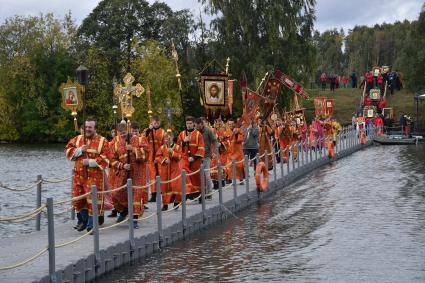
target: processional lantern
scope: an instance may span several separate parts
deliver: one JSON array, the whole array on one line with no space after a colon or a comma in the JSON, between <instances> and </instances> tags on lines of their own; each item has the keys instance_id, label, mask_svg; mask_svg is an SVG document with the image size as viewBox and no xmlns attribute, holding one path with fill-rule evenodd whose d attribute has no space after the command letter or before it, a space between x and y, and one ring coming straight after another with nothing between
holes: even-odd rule
<instances>
[{"instance_id":1,"label":"processional lantern","mask_svg":"<svg viewBox=\"0 0 425 283\"><path fill-rule=\"evenodd\" d=\"M81 65L76 69L76 74L77 80L80 85L86 86L87 82L88 82L88 78L89 74L88 70L85 66Z\"/></svg>"}]
</instances>

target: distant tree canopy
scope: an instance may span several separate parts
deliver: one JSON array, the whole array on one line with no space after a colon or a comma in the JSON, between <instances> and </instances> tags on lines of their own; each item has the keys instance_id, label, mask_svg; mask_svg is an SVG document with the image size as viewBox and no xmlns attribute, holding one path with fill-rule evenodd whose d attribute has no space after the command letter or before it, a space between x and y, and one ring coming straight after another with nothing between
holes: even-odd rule
<instances>
[{"instance_id":1,"label":"distant tree canopy","mask_svg":"<svg viewBox=\"0 0 425 283\"><path fill-rule=\"evenodd\" d=\"M126 72L131 72L140 83L151 88L153 109L156 113L165 106L165 97L170 97L173 108L183 108L184 112L196 116L202 115L197 84L198 75L207 62L214 58L225 64L226 58L230 57L230 72L234 78L239 79L245 74L251 88L256 88L266 72L278 68L305 84L320 71L338 73L356 71L361 73L375 64L388 65L404 73L405 85L413 91L425 87L423 67L425 63L425 15L423 10L417 21L377 25L373 27L356 27L346 33L333 29L322 33L314 32L314 0L289 1L285 0L246 1L200 0L206 13L212 18L210 26L206 25L202 15L192 15L188 10L174 11L165 3L156 2L152 4L145 0L102 0L79 26L75 25L70 14L61 19L55 18L53 14L26 17L18 16L8 19L0 25L0 140L32 142L43 141L64 141L74 134L70 113L61 109L59 87L62 82L75 77L75 70L81 63L90 69L90 78L86 95L87 113L97 117L100 132L106 135L114 121L112 110L114 80L121 82ZM146 98L146 94L135 100L136 111L135 118L144 127L148 124ZM179 56L179 66L183 82L182 97L178 92L174 63L171 57L170 46L173 41L176 46ZM242 111L239 87L236 82L234 94L234 113L239 116ZM288 94L284 90L278 101L280 109L288 105ZM183 126L182 117L173 117L175 131ZM81 112L78 119L81 125L82 119Z\"/></svg>"}]
</instances>

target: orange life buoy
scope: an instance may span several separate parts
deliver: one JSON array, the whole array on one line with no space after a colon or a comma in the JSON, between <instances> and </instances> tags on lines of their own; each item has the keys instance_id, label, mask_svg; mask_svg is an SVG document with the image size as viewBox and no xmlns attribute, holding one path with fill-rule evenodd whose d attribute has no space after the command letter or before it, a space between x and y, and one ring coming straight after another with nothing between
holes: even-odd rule
<instances>
[{"instance_id":1,"label":"orange life buoy","mask_svg":"<svg viewBox=\"0 0 425 283\"><path fill-rule=\"evenodd\" d=\"M256 171L255 178L257 189L263 192L264 192L267 190L268 182L268 174L269 174L264 162L259 162L256 167ZM261 172L263 175L263 179L261 182Z\"/></svg>"}]
</instances>

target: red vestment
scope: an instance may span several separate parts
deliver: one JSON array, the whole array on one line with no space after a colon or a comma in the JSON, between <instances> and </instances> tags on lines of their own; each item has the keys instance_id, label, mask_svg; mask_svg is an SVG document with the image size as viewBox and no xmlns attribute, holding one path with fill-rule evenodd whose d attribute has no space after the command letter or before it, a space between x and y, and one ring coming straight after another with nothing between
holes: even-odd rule
<instances>
[{"instance_id":1,"label":"red vestment","mask_svg":"<svg viewBox=\"0 0 425 283\"><path fill-rule=\"evenodd\" d=\"M373 123L374 125L377 129L378 136L382 136L383 132L383 121L381 117L379 116L378 116L373 119Z\"/></svg>"},{"instance_id":2,"label":"red vestment","mask_svg":"<svg viewBox=\"0 0 425 283\"><path fill-rule=\"evenodd\" d=\"M245 165L243 149L244 134L242 130L239 128L235 128L232 133L230 138L229 157L230 160L235 160L236 162L236 175L239 180L243 180L245 175ZM228 167L228 179L233 179L232 167ZM244 161L242 162L238 162L242 160Z\"/></svg>"},{"instance_id":3,"label":"red vestment","mask_svg":"<svg viewBox=\"0 0 425 283\"><path fill-rule=\"evenodd\" d=\"M190 174L199 170L205 153L204 142L203 136L197 129L192 131L183 131L179 134L177 144L182 147L182 155L181 166L182 170L186 170L187 174ZM200 172L190 176L190 184L187 184L187 194L196 193L200 192ZM186 137L190 138L188 144L184 141ZM195 158L193 162L189 162L189 157Z\"/></svg>"},{"instance_id":4,"label":"red vestment","mask_svg":"<svg viewBox=\"0 0 425 283\"><path fill-rule=\"evenodd\" d=\"M227 165L231 167L231 164L228 163L232 161L229 157L230 140L230 136L232 135L231 131L227 128L223 127L219 127L219 128L212 129L213 132L216 136L218 144L218 159L211 159L211 162L210 167L213 168L217 166L218 164L218 160L220 160L220 162L224 169L224 173L228 172L227 171L225 166ZM219 169L213 169L215 170L211 170L211 178L216 180L218 177L217 173ZM222 175L222 179L226 178L226 176Z\"/></svg>"},{"instance_id":5,"label":"red vestment","mask_svg":"<svg viewBox=\"0 0 425 283\"><path fill-rule=\"evenodd\" d=\"M275 137L279 142L280 147L282 152L283 161L287 161L287 147L289 147L291 142L291 134L288 126L281 126L277 128L275 132Z\"/></svg>"},{"instance_id":6,"label":"red vestment","mask_svg":"<svg viewBox=\"0 0 425 283\"><path fill-rule=\"evenodd\" d=\"M155 129L150 129L148 128L144 130L142 135L146 137L148 144L149 155L148 156L148 170L149 178L152 184L151 187L151 192L156 192L156 187L153 183L155 180L157 174L154 162L155 158L156 151L160 150L159 149L164 143L165 130L161 128ZM155 153L154 150L154 146L155 148Z\"/></svg>"},{"instance_id":7,"label":"red vestment","mask_svg":"<svg viewBox=\"0 0 425 283\"><path fill-rule=\"evenodd\" d=\"M177 178L181 173L180 163L181 157L181 149L180 145L176 144L172 147L170 152L168 145L164 144L159 149L157 152L156 157L159 166L160 176L161 182L165 182ZM178 203L181 202L182 186L182 182L181 177L176 180L165 184L161 183L161 187L162 201L164 205L171 203L174 199L174 203ZM169 163L167 165L167 159ZM185 184L188 184L187 180Z\"/></svg>"},{"instance_id":8,"label":"red vestment","mask_svg":"<svg viewBox=\"0 0 425 283\"><path fill-rule=\"evenodd\" d=\"M90 138L86 138L85 142L83 135L80 135L71 139L65 147L66 156L68 160L74 161L73 191L72 196L77 197L90 192L92 185L96 185L97 191L100 192L104 190L104 170L108 167L109 163L108 157L110 156L108 141L103 137L97 134ZM82 209L88 209L89 215L92 215L92 198L90 193L86 198L73 202L74 209L78 212ZM104 194L97 194L98 211L99 215L103 215L104 209ZM90 166L83 166L83 159L90 159ZM83 145L87 145L87 150L84 154L81 149ZM87 173L87 178L85 175L85 169Z\"/></svg>"},{"instance_id":9,"label":"red vestment","mask_svg":"<svg viewBox=\"0 0 425 283\"><path fill-rule=\"evenodd\" d=\"M267 151L268 164L268 168L269 170L273 167L273 163L272 154L269 153L273 153L272 148L271 141L270 143L270 138L272 134L272 130L269 126L265 125L264 125L260 128L259 145L259 155L262 156ZM265 162L265 156L260 158L260 161Z\"/></svg>"},{"instance_id":10,"label":"red vestment","mask_svg":"<svg viewBox=\"0 0 425 283\"><path fill-rule=\"evenodd\" d=\"M132 148L130 155L130 176L133 186L137 186L140 187L146 185L146 171L147 149L147 142L144 136L133 136L130 141ZM112 185L114 189L122 186L127 183L128 171L124 169L124 165L128 163L127 140L119 135L113 139L111 147L112 153L111 164L114 169L112 173L116 176L112 178L114 182ZM148 199L147 188L143 189L135 188L133 187L133 214L138 216L143 215L144 207L143 203L147 203ZM112 195L114 206L118 212L122 212L128 208L128 198L127 187L121 190L113 192Z\"/></svg>"}]
</instances>

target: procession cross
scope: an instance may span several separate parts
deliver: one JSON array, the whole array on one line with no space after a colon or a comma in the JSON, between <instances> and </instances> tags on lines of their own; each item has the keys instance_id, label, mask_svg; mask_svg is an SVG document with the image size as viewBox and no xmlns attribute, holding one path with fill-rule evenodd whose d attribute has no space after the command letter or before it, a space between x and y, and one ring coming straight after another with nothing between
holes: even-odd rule
<instances>
[{"instance_id":1,"label":"procession cross","mask_svg":"<svg viewBox=\"0 0 425 283\"><path fill-rule=\"evenodd\" d=\"M127 73L123 79L124 85L123 87L121 84L117 84L114 90L114 94L117 100L120 105L122 115L126 117L129 121L135 111L133 104L133 96L140 97L145 91L142 85L139 83L134 86L133 84L135 80L131 73Z\"/></svg>"},{"instance_id":2,"label":"procession cross","mask_svg":"<svg viewBox=\"0 0 425 283\"><path fill-rule=\"evenodd\" d=\"M166 99L166 107L158 109L158 112L161 113L166 113L167 117L168 127L167 131L170 135L171 131L172 119L172 114L180 115L182 112L183 111L179 108L172 108L171 105L171 98L168 96Z\"/></svg>"}]
</instances>

